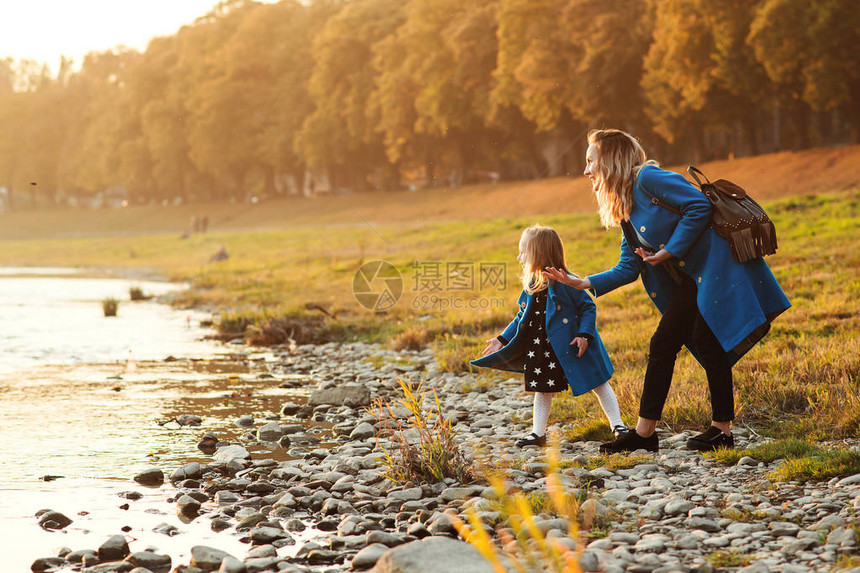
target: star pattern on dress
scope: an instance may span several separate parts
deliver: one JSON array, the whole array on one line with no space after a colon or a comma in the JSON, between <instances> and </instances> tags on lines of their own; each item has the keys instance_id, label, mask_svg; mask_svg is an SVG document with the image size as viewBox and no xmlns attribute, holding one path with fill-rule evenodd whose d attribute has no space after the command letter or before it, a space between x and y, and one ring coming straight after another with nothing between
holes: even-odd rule
<instances>
[{"instance_id":1,"label":"star pattern on dress","mask_svg":"<svg viewBox=\"0 0 860 573\"><path fill-rule=\"evenodd\" d=\"M542 369L538 368L535 368L534 371L536 375L540 375Z\"/></svg>"},{"instance_id":2,"label":"star pattern on dress","mask_svg":"<svg viewBox=\"0 0 860 573\"><path fill-rule=\"evenodd\" d=\"M551 362L548 367L551 369L557 368L556 367L556 363L552 362Z\"/></svg>"},{"instance_id":3,"label":"star pattern on dress","mask_svg":"<svg viewBox=\"0 0 860 573\"><path fill-rule=\"evenodd\" d=\"M533 387L535 387L537 385L537 381L534 380L529 384Z\"/></svg>"},{"instance_id":4,"label":"star pattern on dress","mask_svg":"<svg viewBox=\"0 0 860 573\"><path fill-rule=\"evenodd\" d=\"M539 338L535 338L533 341L534 344L538 344L540 343L540 339Z\"/></svg>"},{"instance_id":5,"label":"star pattern on dress","mask_svg":"<svg viewBox=\"0 0 860 573\"><path fill-rule=\"evenodd\" d=\"M528 353L528 357L531 358L533 358L535 355L534 351L529 351Z\"/></svg>"},{"instance_id":6,"label":"star pattern on dress","mask_svg":"<svg viewBox=\"0 0 860 573\"><path fill-rule=\"evenodd\" d=\"M547 383L549 386L553 386L554 385L554 381L553 379L549 379L547 382Z\"/></svg>"},{"instance_id":7,"label":"star pattern on dress","mask_svg":"<svg viewBox=\"0 0 860 573\"><path fill-rule=\"evenodd\" d=\"M550 357L550 353L549 351L545 351L544 353L544 357L548 358Z\"/></svg>"}]
</instances>

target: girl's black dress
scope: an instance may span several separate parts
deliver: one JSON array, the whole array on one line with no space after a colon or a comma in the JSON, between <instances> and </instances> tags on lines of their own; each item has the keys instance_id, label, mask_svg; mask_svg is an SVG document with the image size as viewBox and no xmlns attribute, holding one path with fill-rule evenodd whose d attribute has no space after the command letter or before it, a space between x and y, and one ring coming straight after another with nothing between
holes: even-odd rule
<instances>
[{"instance_id":1,"label":"girl's black dress","mask_svg":"<svg viewBox=\"0 0 860 573\"><path fill-rule=\"evenodd\" d=\"M526 391L547 393L568 391L569 385L560 363L550 344L546 331L546 316L547 290L535 293L531 314L524 318L525 352L524 361L524 382Z\"/></svg>"}]
</instances>

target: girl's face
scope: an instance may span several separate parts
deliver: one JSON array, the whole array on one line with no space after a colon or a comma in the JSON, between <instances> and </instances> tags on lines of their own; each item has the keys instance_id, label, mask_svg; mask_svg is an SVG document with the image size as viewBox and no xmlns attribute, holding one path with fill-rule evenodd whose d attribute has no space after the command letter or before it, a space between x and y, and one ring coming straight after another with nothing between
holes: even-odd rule
<instances>
[{"instance_id":1,"label":"girl's face","mask_svg":"<svg viewBox=\"0 0 860 573\"><path fill-rule=\"evenodd\" d=\"M525 267L527 262L527 257L525 251L525 240L526 239L522 238L519 243L518 247L519 251L517 258L518 263Z\"/></svg>"},{"instance_id":2,"label":"girl's face","mask_svg":"<svg viewBox=\"0 0 860 573\"><path fill-rule=\"evenodd\" d=\"M586 166L583 174L591 180L593 191L597 192L599 185L599 175L597 170L598 152L597 145L592 143L588 146L585 159L586 161Z\"/></svg>"}]
</instances>

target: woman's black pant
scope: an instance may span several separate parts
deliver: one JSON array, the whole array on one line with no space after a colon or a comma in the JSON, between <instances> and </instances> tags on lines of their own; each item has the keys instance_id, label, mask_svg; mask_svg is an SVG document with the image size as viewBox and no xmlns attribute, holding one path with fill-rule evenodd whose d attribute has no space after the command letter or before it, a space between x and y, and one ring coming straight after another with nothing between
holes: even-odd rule
<instances>
[{"instance_id":1,"label":"woman's black pant","mask_svg":"<svg viewBox=\"0 0 860 573\"><path fill-rule=\"evenodd\" d=\"M685 342L691 340L700 361L706 372L710 392L713 420L719 422L728 422L734 419L733 385L731 365L719 342L699 312L696 301L697 291L696 283L688 275L683 275L682 280L667 307L650 343L650 351L640 406L639 417L659 421L668 395L677 355Z\"/></svg>"}]
</instances>

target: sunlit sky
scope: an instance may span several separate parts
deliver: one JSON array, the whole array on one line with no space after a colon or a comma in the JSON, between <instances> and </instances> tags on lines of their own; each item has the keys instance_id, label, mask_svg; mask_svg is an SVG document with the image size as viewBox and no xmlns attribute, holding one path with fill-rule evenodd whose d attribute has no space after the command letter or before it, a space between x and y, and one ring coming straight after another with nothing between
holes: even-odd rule
<instances>
[{"instance_id":1,"label":"sunlit sky","mask_svg":"<svg viewBox=\"0 0 860 573\"><path fill-rule=\"evenodd\" d=\"M174 34L183 26L206 14L217 4L219 0L0 0L0 58L31 59L47 63L56 71L61 55L71 57L79 67L85 54L91 51L102 51L122 44L143 51L152 37Z\"/></svg>"}]
</instances>

